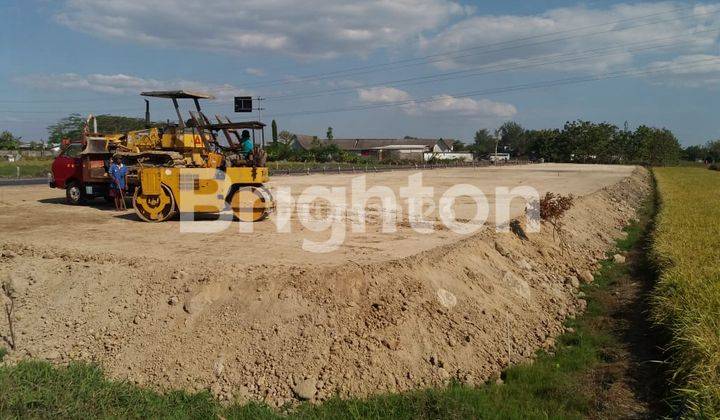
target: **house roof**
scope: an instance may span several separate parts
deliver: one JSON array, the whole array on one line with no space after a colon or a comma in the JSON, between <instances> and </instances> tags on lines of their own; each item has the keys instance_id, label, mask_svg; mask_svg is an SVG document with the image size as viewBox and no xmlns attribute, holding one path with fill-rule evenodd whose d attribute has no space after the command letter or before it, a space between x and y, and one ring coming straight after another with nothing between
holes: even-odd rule
<instances>
[{"instance_id":1,"label":"house roof","mask_svg":"<svg viewBox=\"0 0 720 420\"><path fill-rule=\"evenodd\" d=\"M401 148L405 147L410 148L426 147L431 148L440 142L444 143L445 147L450 149L452 145L452 140L424 139L372 139L348 138L346 139L333 139L332 142L342 149L354 151L384 148ZM309 149L315 137L306 135L297 135L297 141L302 148ZM322 145L329 142L325 139L318 139Z\"/></svg>"},{"instance_id":2,"label":"house roof","mask_svg":"<svg viewBox=\"0 0 720 420\"><path fill-rule=\"evenodd\" d=\"M420 149L424 150L428 147L426 145L418 144L407 144L409 145L402 144L400 145L394 144L390 145L370 148L373 150L415 150Z\"/></svg>"}]
</instances>

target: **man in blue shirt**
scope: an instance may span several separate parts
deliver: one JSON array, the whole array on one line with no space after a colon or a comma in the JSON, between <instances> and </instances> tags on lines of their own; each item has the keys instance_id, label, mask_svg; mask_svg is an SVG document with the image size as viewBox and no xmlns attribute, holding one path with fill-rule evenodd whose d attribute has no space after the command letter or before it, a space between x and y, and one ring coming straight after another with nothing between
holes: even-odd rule
<instances>
[{"instance_id":1,"label":"man in blue shirt","mask_svg":"<svg viewBox=\"0 0 720 420\"><path fill-rule=\"evenodd\" d=\"M243 130L241 136L241 151L245 159L248 159L251 154L252 154L254 146L248 130Z\"/></svg>"},{"instance_id":2,"label":"man in blue shirt","mask_svg":"<svg viewBox=\"0 0 720 420\"><path fill-rule=\"evenodd\" d=\"M126 210L124 195L124 192L126 188L127 167L122 162L119 157L114 157L113 162L110 166L108 172L111 178L111 193L113 193L116 209L117 210Z\"/></svg>"}]
</instances>

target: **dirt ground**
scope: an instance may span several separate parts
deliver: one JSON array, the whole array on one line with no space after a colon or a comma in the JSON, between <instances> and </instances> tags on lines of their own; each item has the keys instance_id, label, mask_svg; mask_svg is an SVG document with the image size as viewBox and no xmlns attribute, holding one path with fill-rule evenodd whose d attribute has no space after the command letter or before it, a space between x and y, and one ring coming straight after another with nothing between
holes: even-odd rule
<instances>
[{"instance_id":1,"label":"dirt ground","mask_svg":"<svg viewBox=\"0 0 720 420\"><path fill-rule=\"evenodd\" d=\"M408 256L459 240L462 236L441 227L435 210L426 220L439 224L434 234L419 234L407 223L407 206L400 202L396 233L382 233L378 199L367 200L367 232L354 233L347 229L343 243L337 250L326 253L306 252L302 248L304 238L322 243L330 237L329 231L313 232L299 222L296 211L291 215L290 233L279 233L272 219L253 225L253 234L241 233L236 222L221 232L209 234L180 233L179 220L158 224L141 223L132 210L119 213L99 199L86 208L64 205L64 191L43 186L0 188L0 229L6 241L14 241L82 253L105 252L126 258L147 257L169 261L195 262L206 265L209 260L247 264L341 264L350 261L360 263L386 261ZM423 172L423 185L434 187L433 202L437 204L440 197L451 185L468 184L478 187L485 195L490 206L488 224L494 223L495 187L531 186L541 194L550 191L563 194L587 195L629 176L634 167L628 166L543 164L524 166L435 170ZM345 187L346 215L344 220L349 227L353 215L350 194L351 181L363 173L335 175L279 176L272 179L270 187L290 187L295 199L309 186ZM408 176L419 173L414 171L398 171L367 174L366 187L387 186L400 198L399 189L408 185ZM470 198L462 197L457 200L456 211L458 219L471 218L477 208ZM512 201L511 217L519 216L526 205L520 198ZM344 195L332 194L337 198Z\"/></svg>"},{"instance_id":2,"label":"dirt ground","mask_svg":"<svg viewBox=\"0 0 720 420\"><path fill-rule=\"evenodd\" d=\"M397 233L382 233L374 204L368 203L369 233L349 233L341 248L329 253L313 253L301 250L302 238L322 240L327 232L311 232L294 219L291 233L277 233L271 220L256 224L254 233L239 233L235 225L218 234L180 234L177 221L159 224L140 223L132 213L118 213L106 206L74 207L62 204L63 192L40 186L0 188L0 248L0 279L9 284L15 307L16 350L7 357L11 362L30 355L60 363L75 359L98 361L114 376L157 388L209 389L221 399L260 399L276 406L299 399L321 400L333 395L362 395L439 384L454 378L467 383L480 383L498 374L506 365L531 358L537 348L552 346L565 318L583 310L585 302L575 295L579 281L593 281L589 274L649 190L648 175L643 169L623 166L545 164L516 167L433 170L424 172L424 184L436 187L435 198L456 182L479 186L493 206L495 186L531 185L539 190L580 196L565 218L565 248L546 226L537 234L498 233L487 227L469 237L439 229L430 235L417 233L400 216ZM274 177L273 186L291 186L295 195L308 185L349 186L353 175ZM407 184L408 171L368 174L367 185L385 185L397 190ZM467 199L456 206L458 217L469 217L475 210ZM515 217L522 213L525 203L515 199L512 207ZM7 335L7 320L0 319L0 334Z\"/></svg>"}]
</instances>

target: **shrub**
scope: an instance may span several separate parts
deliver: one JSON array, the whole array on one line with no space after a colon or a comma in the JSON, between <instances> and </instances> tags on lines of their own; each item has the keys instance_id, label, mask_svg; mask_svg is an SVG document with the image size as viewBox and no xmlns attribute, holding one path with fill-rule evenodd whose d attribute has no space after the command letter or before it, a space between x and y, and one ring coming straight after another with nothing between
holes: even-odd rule
<instances>
[{"instance_id":1,"label":"shrub","mask_svg":"<svg viewBox=\"0 0 720 420\"><path fill-rule=\"evenodd\" d=\"M559 194L555 194L551 192L547 192L540 200L539 204L540 216L541 220L550 223L553 227L553 238L559 238L561 247L563 250L565 247L565 243L562 230L563 224L562 219L564 215L574 204L574 198L572 194L565 196Z\"/></svg>"}]
</instances>

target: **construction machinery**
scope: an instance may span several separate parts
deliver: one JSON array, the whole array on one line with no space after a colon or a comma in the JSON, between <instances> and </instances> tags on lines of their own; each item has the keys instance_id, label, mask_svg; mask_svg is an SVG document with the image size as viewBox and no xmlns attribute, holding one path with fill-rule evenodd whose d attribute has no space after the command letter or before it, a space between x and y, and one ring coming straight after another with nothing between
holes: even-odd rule
<instances>
[{"instance_id":1,"label":"construction machinery","mask_svg":"<svg viewBox=\"0 0 720 420\"><path fill-rule=\"evenodd\" d=\"M264 124L258 121L242 122L232 122L226 117L215 115L215 124L204 114L200 106L200 99L214 99L211 95L179 90L146 92L140 94L147 97L171 99L178 118L177 122L128 133L124 143L115 154L137 169L137 183L133 197L133 206L138 216L144 221L157 222L168 220L178 213L218 213L229 210L241 221L252 222L264 219L274 208L273 195L263 186L269 179L265 151L257 143L258 136L264 145ZM247 156L241 149L241 130L252 132L253 151ZM194 101L195 109L189 111L190 118L184 121L178 102L181 98ZM149 105L146 101L146 118L149 127Z\"/></svg>"}]
</instances>

